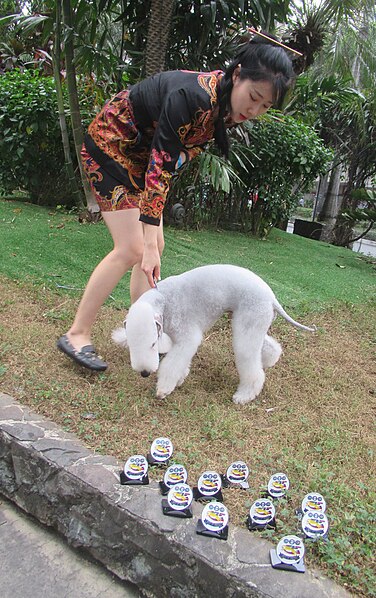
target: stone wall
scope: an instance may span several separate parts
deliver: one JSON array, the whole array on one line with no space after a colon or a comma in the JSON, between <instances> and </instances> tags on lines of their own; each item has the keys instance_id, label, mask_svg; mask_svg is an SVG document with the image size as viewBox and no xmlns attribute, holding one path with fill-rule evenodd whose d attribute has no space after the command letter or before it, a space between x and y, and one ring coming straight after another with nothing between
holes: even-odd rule
<instances>
[{"instance_id":1,"label":"stone wall","mask_svg":"<svg viewBox=\"0 0 376 598\"><path fill-rule=\"evenodd\" d=\"M60 532L72 545L87 551L121 579L130 581L139 587L142 595L159 598L204 598L276 597L303 598L322 597L345 598L347 593L317 572L307 571L304 575L272 569L269 560L270 543L257 537L246 529L234 528L230 523L229 539L225 541L203 537L196 534L195 528L203 507L195 502L193 507L194 519L180 519L164 516L161 507L161 496L157 482L141 487L122 486L119 482L119 471L123 465L111 457L95 454L87 449L72 435L64 432L51 422L27 409L5 394L0 393L0 492L38 520Z\"/></svg>"}]
</instances>

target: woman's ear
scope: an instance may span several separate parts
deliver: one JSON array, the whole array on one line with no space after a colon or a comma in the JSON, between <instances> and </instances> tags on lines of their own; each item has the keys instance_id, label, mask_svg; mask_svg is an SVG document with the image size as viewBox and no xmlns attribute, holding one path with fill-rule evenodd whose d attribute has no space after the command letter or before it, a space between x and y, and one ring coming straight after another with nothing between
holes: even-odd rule
<instances>
[{"instance_id":1,"label":"woman's ear","mask_svg":"<svg viewBox=\"0 0 376 598\"><path fill-rule=\"evenodd\" d=\"M239 63L235 68L232 75L232 82L235 83L235 81L239 78L241 69L241 65Z\"/></svg>"}]
</instances>

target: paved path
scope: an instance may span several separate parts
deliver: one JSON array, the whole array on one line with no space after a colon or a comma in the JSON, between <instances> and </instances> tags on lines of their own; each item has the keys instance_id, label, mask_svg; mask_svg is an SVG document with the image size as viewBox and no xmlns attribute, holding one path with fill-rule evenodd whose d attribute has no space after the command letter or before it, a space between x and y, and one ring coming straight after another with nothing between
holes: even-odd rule
<instances>
[{"instance_id":1,"label":"paved path","mask_svg":"<svg viewBox=\"0 0 376 598\"><path fill-rule=\"evenodd\" d=\"M23 513L11 503L0 496L0 598L136 598L140 595L134 588L118 580L100 565L89 560L76 550L70 547L59 535L38 523L33 519Z\"/></svg>"}]
</instances>

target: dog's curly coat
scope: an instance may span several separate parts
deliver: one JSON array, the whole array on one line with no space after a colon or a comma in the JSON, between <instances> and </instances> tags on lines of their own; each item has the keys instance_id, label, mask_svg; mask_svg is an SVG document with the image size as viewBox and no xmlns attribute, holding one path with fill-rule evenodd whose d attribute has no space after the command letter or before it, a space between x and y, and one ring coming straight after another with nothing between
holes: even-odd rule
<instances>
[{"instance_id":1,"label":"dog's curly coat","mask_svg":"<svg viewBox=\"0 0 376 598\"><path fill-rule=\"evenodd\" d=\"M170 277L158 283L158 287L143 294L131 307L124 323L125 327L114 330L112 337L115 342L129 348L132 368L145 377L158 370L157 397L164 398L184 381L189 372L191 361L202 341L204 332L211 327L221 315L229 311L232 315L233 346L240 383L233 397L235 403L244 404L256 398L261 391L265 380L264 368L271 367L278 361L282 351L280 344L267 333L276 312L293 325L301 329L311 331L316 330L296 322L285 312L268 285L259 277L247 269L230 265L210 265L194 269L177 276ZM159 353L167 353L160 363Z\"/></svg>"}]
</instances>

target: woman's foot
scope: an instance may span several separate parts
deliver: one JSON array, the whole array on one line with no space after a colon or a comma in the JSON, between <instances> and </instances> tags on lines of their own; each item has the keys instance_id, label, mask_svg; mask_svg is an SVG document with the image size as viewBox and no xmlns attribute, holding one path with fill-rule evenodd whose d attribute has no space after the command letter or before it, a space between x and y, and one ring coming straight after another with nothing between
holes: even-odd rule
<instances>
[{"instance_id":1,"label":"woman's foot","mask_svg":"<svg viewBox=\"0 0 376 598\"><path fill-rule=\"evenodd\" d=\"M57 344L57 348L80 365L94 371L103 371L107 369L108 365L97 354L93 345L87 344L78 349L75 348L69 339L67 333L58 339Z\"/></svg>"}]
</instances>

